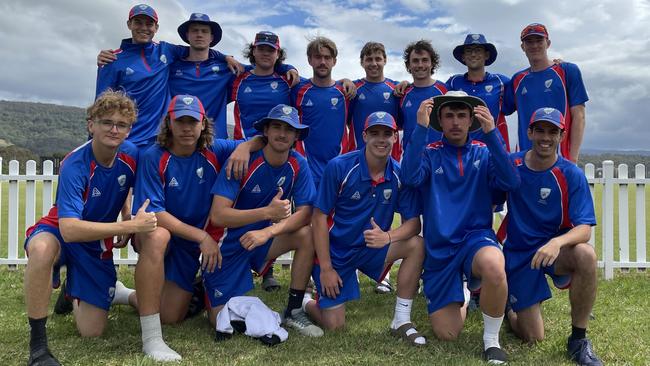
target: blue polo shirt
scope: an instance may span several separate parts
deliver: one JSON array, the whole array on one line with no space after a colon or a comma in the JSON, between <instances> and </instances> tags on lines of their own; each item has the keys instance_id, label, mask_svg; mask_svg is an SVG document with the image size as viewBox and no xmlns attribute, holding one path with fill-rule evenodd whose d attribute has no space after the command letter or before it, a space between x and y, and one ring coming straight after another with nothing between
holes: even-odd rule
<instances>
[{"instance_id":1,"label":"blue polo shirt","mask_svg":"<svg viewBox=\"0 0 650 366\"><path fill-rule=\"evenodd\" d=\"M404 186L401 181L399 164L394 159L390 158L386 166L383 179L377 181L371 180L365 156L365 148L345 154L332 159L325 169L314 206L328 216L330 249L333 265L338 266L345 266L348 260L354 257L355 253L366 247L363 231L373 228L370 222L372 216L379 227L386 232L390 229L395 211L399 212L404 221L421 215L420 201L415 191Z\"/></svg>"},{"instance_id":2,"label":"blue polo shirt","mask_svg":"<svg viewBox=\"0 0 650 366\"><path fill-rule=\"evenodd\" d=\"M402 124L403 134L402 146L405 150L411 139L411 135L417 124L417 111L421 103L426 99L436 96L446 94L447 88L445 84L436 80L433 85L426 87L417 87L413 85L408 87L400 101L399 110L399 118ZM441 139L442 133L429 128L427 142L434 142Z\"/></svg>"},{"instance_id":3,"label":"blue polo shirt","mask_svg":"<svg viewBox=\"0 0 650 366\"><path fill-rule=\"evenodd\" d=\"M135 187L133 208L134 214L146 199L151 199L146 212L167 212L184 223L205 230L212 202L211 189L221 168L229 156L240 142L219 139L211 146L205 149L196 151L188 157L175 156L168 150L156 144L148 148L142 156L141 168L138 172L138 180ZM198 244L175 236L174 241L182 244L198 246Z\"/></svg>"},{"instance_id":4,"label":"blue polo shirt","mask_svg":"<svg viewBox=\"0 0 650 366\"><path fill-rule=\"evenodd\" d=\"M551 238L564 234L572 228L579 225L584 224L592 226L596 224L593 204L587 180L583 172L573 163L561 157L557 161L551 168L543 171L534 171L528 168L525 163L525 152L512 154L512 158L521 178L521 185L516 189L508 193L508 213L502 227L499 231L505 230L507 237L501 238L504 243L504 249L511 250L531 250L539 248L548 242Z\"/></svg>"},{"instance_id":5,"label":"blue polo shirt","mask_svg":"<svg viewBox=\"0 0 650 366\"><path fill-rule=\"evenodd\" d=\"M299 112L301 123L310 126L308 137L303 141L297 141L296 150L304 155L308 161L316 187L319 186L320 179L327 163L333 158L347 151L348 147L347 125L349 102L345 99L343 87L338 81L331 87L318 87L308 79L302 79L300 83L292 89L292 103Z\"/></svg>"},{"instance_id":6,"label":"blue polo shirt","mask_svg":"<svg viewBox=\"0 0 650 366\"><path fill-rule=\"evenodd\" d=\"M354 81L357 88L357 92L355 97L350 103L349 124L351 129L350 136L350 150L360 150L364 148L365 144L362 135L365 125L366 118L372 113L382 111L389 113L395 118L399 127L402 123L398 119L399 98L395 97L393 92L398 82L387 78L380 82L370 82L364 79L359 79Z\"/></svg>"},{"instance_id":7,"label":"blue polo shirt","mask_svg":"<svg viewBox=\"0 0 650 366\"><path fill-rule=\"evenodd\" d=\"M279 167L272 166L265 159L263 149L251 154L249 167L247 175L240 180L226 178L225 171L220 173L212 188L211 193L228 199L234 202L233 208L240 210L248 210L268 206L278 191L278 186L283 189L282 199L293 199L296 207L312 205L315 194L315 190L311 174L304 157L292 150L287 161ZM213 237L221 246L221 252L224 257L228 257L248 253L239 243L240 237L249 231L262 229L273 224L268 219L240 227L222 228L217 228Z\"/></svg>"},{"instance_id":8,"label":"blue polo shirt","mask_svg":"<svg viewBox=\"0 0 650 366\"><path fill-rule=\"evenodd\" d=\"M570 146L572 117L569 109L574 106L584 104L589 100L578 66L572 63L564 62L560 64L554 64L543 70L534 72L528 68L514 74L506 90L504 112L509 115L516 110L518 117L518 146L521 151L531 149L531 143L527 136L527 129L532 115L538 108L551 107L559 110L565 116L565 137L561 143L560 148L561 155L568 158Z\"/></svg>"}]
</instances>

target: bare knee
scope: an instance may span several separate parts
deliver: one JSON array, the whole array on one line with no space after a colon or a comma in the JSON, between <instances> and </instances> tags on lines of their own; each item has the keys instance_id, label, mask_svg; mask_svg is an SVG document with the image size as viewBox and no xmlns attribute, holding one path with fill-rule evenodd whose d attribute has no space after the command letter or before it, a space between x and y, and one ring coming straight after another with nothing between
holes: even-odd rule
<instances>
[{"instance_id":1,"label":"bare knee","mask_svg":"<svg viewBox=\"0 0 650 366\"><path fill-rule=\"evenodd\" d=\"M597 262L597 257L595 252L592 246L588 244L582 243L584 244L579 244L574 247L575 266L577 270L584 271L595 271L596 266Z\"/></svg>"},{"instance_id":2,"label":"bare knee","mask_svg":"<svg viewBox=\"0 0 650 366\"><path fill-rule=\"evenodd\" d=\"M164 257L170 238L170 234L168 230L159 226L158 228L152 232L148 233L142 233L138 234L138 250L140 255L144 255L151 258L155 258L159 259Z\"/></svg>"},{"instance_id":3,"label":"bare knee","mask_svg":"<svg viewBox=\"0 0 650 366\"><path fill-rule=\"evenodd\" d=\"M542 341L545 338L544 329L533 329L529 328L527 329L522 329L521 332L521 336L524 341L531 344Z\"/></svg>"},{"instance_id":4,"label":"bare knee","mask_svg":"<svg viewBox=\"0 0 650 366\"><path fill-rule=\"evenodd\" d=\"M424 242L422 237L418 235L416 235L407 240L407 247L409 251L410 255L422 258L424 257Z\"/></svg>"},{"instance_id":5,"label":"bare knee","mask_svg":"<svg viewBox=\"0 0 650 366\"><path fill-rule=\"evenodd\" d=\"M88 338L93 338L100 337L103 333L105 328L105 324L101 324L101 325L90 326L84 327L77 325L77 328L81 337Z\"/></svg>"},{"instance_id":6,"label":"bare knee","mask_svg":"<svg viewBox=\"0 0 650 366\"><path fill-rule=\"evenodd\" d=\"M501 252L496 248L489 255L483 256L477 264L477 268L482 282L487 283L498 284L506 281L505 266L504 258Z\"/></svg>"},{"instance_id":7,"label":"bare knee","mask_svg":"<svg viewBox=\"0 0 650 366\"><path fill-rule=\"evenodd\" d=\"M60 250L60 244L55 240L41 240L37 238L30 241L28 247L29 254L28 261L28 265L40 267L43 266L52 266Z\"/></svg>"},{"instance_id":8,"label":"bare knee","mask_svg":"<svg viewBox=\"0 0 650 366\"><path fill-rule=\"evenodd\" d=\"M345 319L325 319L324 317L323 321L323 325L326 330L330 331L334 331L343 329L345 326Z\"/></svg>"}]
</instances>

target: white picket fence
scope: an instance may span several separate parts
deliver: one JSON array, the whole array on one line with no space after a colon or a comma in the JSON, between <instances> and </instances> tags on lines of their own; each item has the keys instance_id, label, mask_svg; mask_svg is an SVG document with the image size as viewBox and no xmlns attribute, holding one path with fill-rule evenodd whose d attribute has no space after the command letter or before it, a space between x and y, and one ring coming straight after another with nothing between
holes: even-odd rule
<instances>
[{"instance_id":1,"label":"white picket fence","mask_svg":"<svg viewBox=\"0 0 650 366\"><path fill-rule=\"evenodd\" d=\"M597 185L602 186L602 194L600 202L594 200L596 205L602 204L602 216L598 224L602 229L601 234L602 251L599 255L599 267L604 268L605 279L613 279L615 269L645 269L650 267L646 253L646 215L645 190L650 181L645 175L645 165L636 164L634 178L628 177L628 168L625 164L618 165L618 177L614 178L614 162L604 161L602 167L602 178L596 178L594 164L586 164L585 171L593 198ZM2 159L0 156L0 232L8 231L7 242L8 248L6 257L0 257L0 264L13 266L26 263L26 259L19 249L22 245L22 238L26 229L33 224L37 218L36 212L36 184L42 182L42 209L38 216L46 215L52 204L54 195L53 185L57 178L53 173L53 164L50 160L43 163L43 174L36 174L36 164L33 160L26 163L25 175L19 174L19 164L16 160L9 161L8 174L3 171ZM636 260L630 260L630 223L628 199L631 191L634 195L636 204L633 218L635 225ZM114 260L116 264L135 264L138 256L129 245L128 250L114 249ZM3 208L3 187L7 186L8 181L8 218L6 228L2 216ZM291 256L287 255L278 259L278 263L291 264ZM22 210L24 214L24 225L19 227L19 214ZM592 231L591 244L595 245L596 233L594 227ZM619 210L617 225L615 224L614 213L616 206ZM614 202L614 188L618 186L618 201ZM619 252L618 260L613 259L615 247ZM21 195L25 197L23 208L19 204ZM618 228L618 235L615 242L614 230Z\"/></svg>"}]
</instances>

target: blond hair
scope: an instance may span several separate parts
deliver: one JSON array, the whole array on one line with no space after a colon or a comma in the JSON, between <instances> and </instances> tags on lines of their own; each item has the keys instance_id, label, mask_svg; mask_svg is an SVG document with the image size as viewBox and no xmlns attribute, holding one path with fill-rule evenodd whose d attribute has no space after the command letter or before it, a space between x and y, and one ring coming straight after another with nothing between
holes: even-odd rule
<instances>
[{"instance_id":1,"label":"blond hair","mask_svg":"<svg viewBox=\"0 0 650 366\"><path fill-rule=\"evenodd\" d=\"M87 120L95 120L100 117L110 115L117 112L127 119L131 123L135 123L138 111L133 100L122 91L115 91L111 89L106 89L95 101L91 106L86 109Z\"/></svg>"}]
</instances>

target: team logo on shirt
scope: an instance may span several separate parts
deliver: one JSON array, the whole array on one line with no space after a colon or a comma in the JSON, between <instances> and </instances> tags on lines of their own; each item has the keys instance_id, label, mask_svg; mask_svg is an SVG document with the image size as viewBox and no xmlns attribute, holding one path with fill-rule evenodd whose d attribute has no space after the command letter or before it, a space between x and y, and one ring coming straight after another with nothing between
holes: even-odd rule
<instances>
[{"instance_id":1,"label":"team logo on shirt","mask_svg":"<svg viewBox=\"0 0 650 366\"><path fill-rule=\"evenodd\" d=\"M164 63L165 65L167 62L166 54L165 56L164 54L160 56L160 61Z\"/></svg>"},{"instance_id":2,"label":"team logo on shirt","mask_svg":"<svg viewBox=\"0 0 650 366\"><path fill-rule=\"evenodd\" d=\"M366 98L364 94L362 92L359 96L360 101L361 100L365 100Z\"/></svg>"},{"instance_id":3,"label":"team logo on shirt","mask_svg":"<svg viewBox=\"0 0 650 366\"><path fill-rule=\"evenodd\" d=\"M479 169L480 163L482 161L478 160L475 160L473 164L476 169Z\"/></svg>"},{"instance_id":4,"label":"team logo on shirt","mask_svg":"<svg viewBox=\"0 0 650 366\"><path fill-rule=\"evenodd\" d=\"M252 190L251 189L251 193L260 193L261 191L261 190L260 186L256 184Z\"/></svg>"},{"instance_id":5,"label":"team logo on shirt","mask_svg":"<svg viewBox=\"0 0 650 366\"><path fill-rule=\"evenodd\" d=\"M549 80L546 80L544 84L547 89L547 90L544 91L548 91L548 87L549 89L552 84L553 79L552 81L552 79L547 79Z\"/></svg>"},{"instance_id":6,"label":"team logo on shirt","mask_svg":"<svg viewBox=\"0 0 650 366\"><path fill-rule=\"evenodd\" d=\"M196 173L199 178L203 178L203 167L201 167L196 170Z\"/></svg>"},{"instance_id":7,"label":"team logo on shirt","mask_svg":"<svg viewBox=\"0 0 650 366\"><path fill-rule=\"evenodd\" d=\"M181 69L177 69L175 72L175 76L179 77L183 75L183 73Z\"/></svg>"},{"instance_id":8,"label":"team logo on shirt","mask_svg":"<svg viewBox=\"0 0 650 366\"><path fill-rule=\"evenodd\" d=\"M129 67L128 66L125 70L125 74L128 75L130 75L134 73L134 70Z\"/></svg>"},{"instance_id":9,"label":"team logo on shirt","mask_svg":"<svg viewBox=\"0 0 650 366\"><path fill-rule=\"evenodd\" d=\"M487 93L491 93L492 89L493 91L493 86L491 85L487 85L485 86L485 90Z\"/></svg>"},{"instance_id":10,"label":"team logo on shirt","mask_svg":"<svg viewBox=\"0 0 650 366\"><path fill-rule=\"evenodd\" d=\"M178 187L179 185L179 184L176 178L174 177L172 177L169 183L169 186L172 187Z\"/></svg>"},{"instance_id":11,"label":"team logo on shirt","mask_svg":"<svg viewBox=\"0 0 650 366\"><path fill-rule=\"evenodd\" d=\"M389 101L388 100L390 97L390 92L385 92L384 91L383 96L385 100L385 101Z\"/></svg>"},{"instance_id":12,"label":"team logo on shirt","mask_svg":"<svg viewBox=\"0 0 650 366\"><path fill-rule=\"evenodd\" d=\"M251 93L252 91L253 90L249 87L247 87L244 89L244 93Z\"/></svg>"},{"instance_id":13,"label":"team logo on shirt","mask_svg":"<svg viewBox=\"0 0 650 366\"><path fill-rule=\"evenodd\" d=\"M411 101L409 99L405 105L405 107L411 107L412 105Z\"/></svg>"},{"instance_id":14,"label":"team logo on shirt","mask_svg":"<svg viewBox=\"0 0 650 366\"><path fill-rule=\"evenodd\" d=\"M276 90L278 86L278 82L276 81L274 81L270 83L271 88L274 90Z\"/></svg>"},{"instance_id":15,"label":"team logo on shirt","mask_svg":"<svg viewBox=\"0 0 650 366\"><path fill-rule=\"evenodd\" d=\"M515 296L511 294L509 297L509 300L511 304L514 303L516 303L518 300Z\"/></svg>"},{"instance_id":16,"label":"team logo on shirt","mask_svg":"<svg viewBox=\"0 0 650 366\"><path fill-rule=\"evenodd\" d=\"M90 196L94 197L98 197L101 196L101 191L96 187L94 187L92 191L92 195Z\"/></svg>"},{"instance_id":17,"label":"team logo on shirt","mask_svg":"<svg viewBox=\"0 0 650 366\"><path fill-rule=\"evenodd\" d=\"M123 187L126 182L126 175L123 174L121 175L117 178L118 184Z\"/></svg>"},{"instance_id":18,"label":"team logo on shirt","mask_svg":"<svg viewBox=\"0 0 650 366\"><path fill-rule=\"evenodd\" d=\"M552 189L543 187L544 188L540 188L540 196L542 200L545 200L550 194Z\"/></svg>"},{"instance_id":19,"label":"team logo on shirt","mask_svg":"<svg viewBox=\"0 0 650 366\"><path fill-rule=\"evenodd\" d=\"M360 192L358 191L356 191L351 197L352 200L360 200L361 198Z\"/></svg>"},{"instance_id":20,"label":"team logo on shirt","mask_svg":"<svg viewBox=\"0 0 650 366\"><path fill-rule=\"evenodd\" d=\"M108 291L108 295L110 299L114 298L115 292L115 287L109 287Z\"/></svg>"},{"instance_id":21,"label":"team logo on shirt","mask_svg":"<svg viewBox=\"0 0 650 366\"><path fill-rule=\"evenodd\" d=\"M223 295L224 294L217 289L215 289L213 293L213 296L216 298L222 297Z\"/></svg>"},{"instance_id":22,"label":"team logo on shirt","mask_svg":"<svg viewBox=\"0 0 650 366\"><path fill-rule=\"evenodd\" d=\"M438 175L440 175L444 174L444 171L441 165L438 169L436 169L434 173Z\"/></svg>"},{"instance_id":23,"label":"team logo on shirt","mask_svg":"<svg viewBox=\"0 0 650 366\"><path fill-rule=\"evenodd\" d=\"M526 87L523 87L521 94L522 95L523 95L527 94L527 90Z\"/></svg>"},{"instance_id":24,"label":"team logo on shirt","mask_svg":"<svg viewBox=\"0 0 650 366\"><path fill-rule=\"evenodd\" d=\"M187 105L191 105L193 102L195 100L191 97L185 97L181 100Z\"/></svg>"},{"instance_id":25,"label":"team logo on shirt","mask_svg":"<svg viewBox=\"0 0 650 366\"><path fill-rule=\"evenodd\" d=\"M390 202L389 201L392 195L392 189L384 189L383 192L384 202L382 203L386 204Z\"/></svg>"},{"instance_id":26,"label":"team logo on shirt","mask_svg":"<svg viewBox=\"0 0 650 366\"><path fill-rule=\"evenodd\" d=\"M218 73L220 70L219 66L212 66L211 70L215 73Z\"/></svg>"},{"instance_id":27,"label":"team logo on shirt","mask_svg":"<svg viewBox=\"0 0 650 366\"><path fill-rule=\"evenodd\" d=\"M313 106L313 104L311 100L312 99L308 99L307 104L306 102L305 106Z\"/></svg>"},{"instance_id":28,"label":"team logo on shirt","mask_svg":"<svg viewBox=\"0 0 650 366\"><path fill-rule=\"evenodd\" d=\"M277 186L279 187L283 185L286 179L286 176L282 176L277 182Z\"/></svg>"},{"instance_id":29,"label":"team logo on shirt","mask_svg":"<svg viewBox=\"0 0 650 366\"><path fill-rule=\"evenodd\" d=\"M331 110L332 109L337 109L337 107L336 107L338 103L338 101L339 99L335 97L336 98L331 98L331 101L330 99L332 106Z\"/></svg>"}]
</instances>

